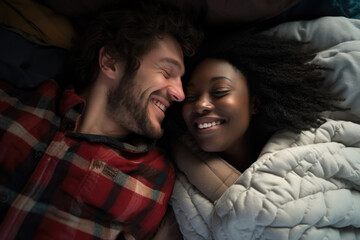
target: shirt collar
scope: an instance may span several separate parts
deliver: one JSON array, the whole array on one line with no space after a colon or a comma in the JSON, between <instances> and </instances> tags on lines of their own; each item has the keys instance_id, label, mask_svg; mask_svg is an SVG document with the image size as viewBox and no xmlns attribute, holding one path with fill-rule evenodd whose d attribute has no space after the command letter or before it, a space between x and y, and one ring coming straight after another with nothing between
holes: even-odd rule
<instances>
[{"instance_id":1,"label":"shirt collar","mask_svg":"<svg viewBox=\"0 0 360 240\"><path fill-rule=\"evenodd\" d=\"M125 140L103 135L86 134L80 133L68 132L70 133L66 133L66 136L80 140L84 140L88 142L94 143L98 143L103 144L116 149L123 150L134 153L143 153L148 151L157 145L155 140L148 140L139 136L137 137L136 141L130 141L129 139L125 139Z\"/></svg>"}]
</instances>

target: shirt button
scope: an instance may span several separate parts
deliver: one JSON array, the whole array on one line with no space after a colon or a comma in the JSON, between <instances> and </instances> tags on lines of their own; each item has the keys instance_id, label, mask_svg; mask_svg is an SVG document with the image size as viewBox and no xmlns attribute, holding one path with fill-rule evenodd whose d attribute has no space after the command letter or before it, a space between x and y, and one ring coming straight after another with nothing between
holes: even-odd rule
<instances>
[{"instance_id":1,"label":"shirt button","mask_svg":"<svg viewBox=\"0 0 360 240\"><path fill-rule=\"evenodd\" d=\"M43 156L44 152L42 151L35 151L34 156L35 159L39 159Z\"/></svg>"},{"instance_id":2,"label":"shirt button","mask_svg":"<svg viewBox=\"0 0 360 240\"><path fill-rule=\"evenodd\" d=\"M3 203L7 203L9 199L9 196L5 193L0 193L0 202Z\"/></svg>"}]
</instances>

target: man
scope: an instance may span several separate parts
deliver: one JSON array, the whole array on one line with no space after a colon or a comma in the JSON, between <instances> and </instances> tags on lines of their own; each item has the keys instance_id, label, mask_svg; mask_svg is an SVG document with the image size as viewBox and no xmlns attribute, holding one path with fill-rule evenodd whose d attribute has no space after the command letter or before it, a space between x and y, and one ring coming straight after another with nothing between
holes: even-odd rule
<instances>
[{"instance_id":1,"label":"man","mask_svg":"<svg viewBox=\"0 0 360 240\"><path fill-rule=\"evenodd\" d=\"M61 92L56 82L48 81L31 91L23 91L1 82L0 102L0 170L0 235L2 239L146 239L152 237L165 213L174 182L174 169L161 150L155 147L153 139L161 137L163 131L161 126L167 108L175 101L182 101L184 97L180 78L184 73L183 54L191 55L202 36L174 9L158 5L152 5L106 12L94 21L82 45L83 49L78 60L80 67L75 70L80 76L73 80L74 87Z\"/></svg>"}]
</instances>

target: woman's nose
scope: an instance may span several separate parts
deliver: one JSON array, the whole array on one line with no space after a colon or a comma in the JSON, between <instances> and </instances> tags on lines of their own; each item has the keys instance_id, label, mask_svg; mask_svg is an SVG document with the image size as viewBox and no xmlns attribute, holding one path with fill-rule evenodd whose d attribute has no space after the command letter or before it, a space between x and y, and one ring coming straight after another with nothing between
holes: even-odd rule
<instances>
[{"instance_id":1,"label":"woman's nose","mask_svg":"<svg viewBox=\"0 0 360 240\"><path fill-rule=\"evenodd\" d=\"M195 112L202 114L205 113L212 111L214 109L214 105L209 98L210 97L206 95L208 94L203 94L205 95L201 95L195 103Z\"/></svg>"}]
</instances>

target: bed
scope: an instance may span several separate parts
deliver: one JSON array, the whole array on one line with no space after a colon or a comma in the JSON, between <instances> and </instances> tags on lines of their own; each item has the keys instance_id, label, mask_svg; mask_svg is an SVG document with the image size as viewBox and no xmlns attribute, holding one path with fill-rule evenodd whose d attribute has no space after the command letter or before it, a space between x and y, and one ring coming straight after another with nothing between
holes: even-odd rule
<instances>
[{"instance_id":1,"label":"bed","mask_svg":"<svg viewBox=\"0 0 360 240\"><path fill-rule=\"evenodd\" d=\"M322 239L360 239L360 58L360 3L356 1L320 1L314 2L309 0L281 1L227 1L223 6L216 5L216 1L208 0L208 11L203 20L210 24L227 23L243 25L256 22L265 22L274 27L263 33L310 43L306 46L318 52L313 61L332 69L323 73L326 78L325 87L346 99L341 105L352 109L345 112L323 113L329 120L318 129L297 134L286 132L280 132L274 135L266 145L257 161L248 169L241 176L225 163L206 159L199 163L192 163L191 168L178 162L179 172L172 199L172 204L185 239ZM54 78L62 83L65 60L73 41L82 29L83 24L98 8L121 1L111 0L65 1L47 0L1 0L0 6L0 78L23 88L31 88L48 79ZM204 1L182 1L172 0L190 13L195 11L199 18L203 13L197 4ZM210 189L203 189L197 186L198 176L202 170L215 177ZM184 204L177 200L180 198L185 199ZM224 169L220 174L219 167Z\"/></svg>"}]
</instances>

